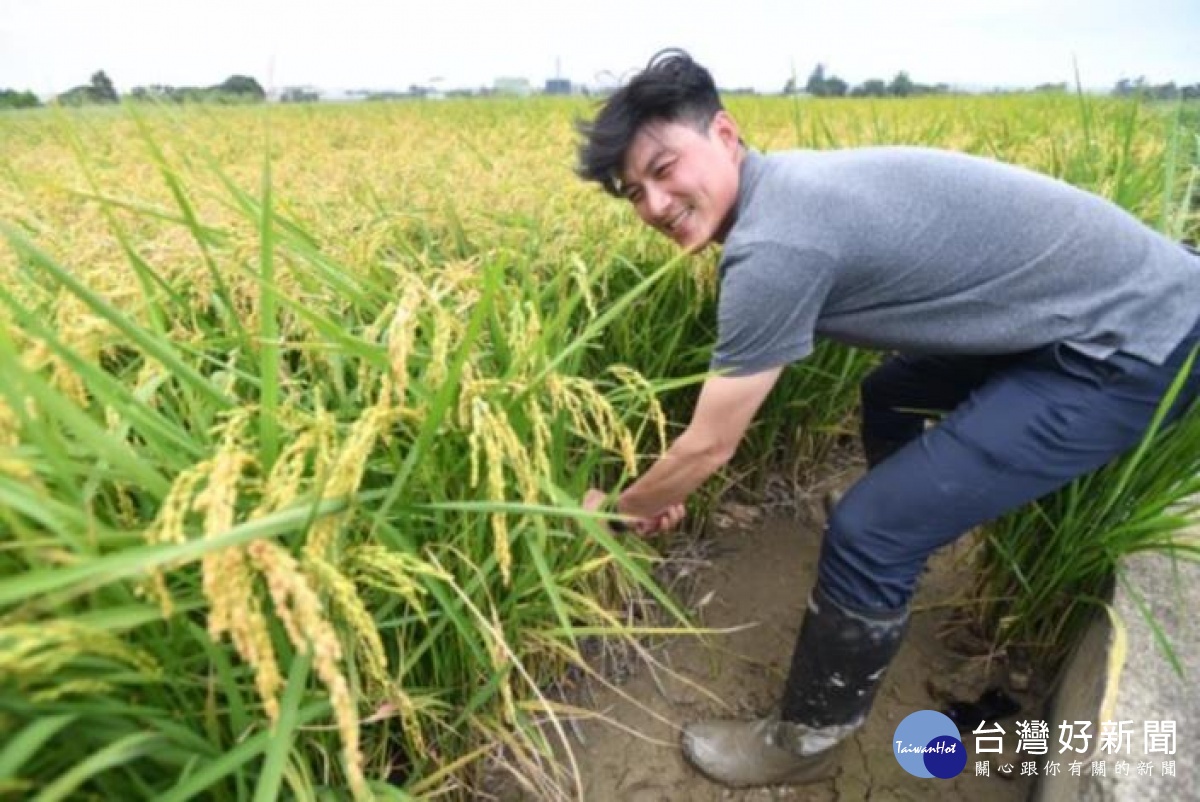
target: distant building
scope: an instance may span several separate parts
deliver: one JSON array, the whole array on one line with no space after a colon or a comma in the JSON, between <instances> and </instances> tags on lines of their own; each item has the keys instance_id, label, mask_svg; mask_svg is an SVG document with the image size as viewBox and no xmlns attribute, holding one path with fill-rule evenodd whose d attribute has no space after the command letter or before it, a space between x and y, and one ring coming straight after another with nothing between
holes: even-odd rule
<instances>
[{"instance_id":1,"label":"distant building","mask_svg":"<svg viewBox=\"0 0 1200 802\"><path fill-rule=\"evenodd\" d=\"M324 102L359 102L367 99L367 93L362 90L330 89L320 90L320 100Z\"/></svg>"},{"instance_id":2,"label":"distant building","mask_svg":"<svg viewBox=\"0 0 1200 802\"><path fill-rule=\"evenodd\" d=\"M571 95L573 92L573 87L569 79L553 78L555 79L548 79L545 84L544 93L548 95Z\"/></svg>"},{"instance_id":3,"label":"distant building","mask_svg":"<svg viewBox=\"0 0 1200 802\"><path fill-rule=\"evenodd\" d=\"M524 97L528 97L533 93L533 89L528 79L524 78L510 77L501 77L494 80L493 88L496 94L501 95Z\"/></svg>"},{"instance_id":4,"label":"distant building","mask_svg":"<svg viewBox=\"0 0 1200 802\"><path fill-rule=\"evenodd\" d=\"M277 101L285 103L297 103L318 102L321 98L321 92L317 87L310 85L304 85L302 86L289 86L278 90Z\"/></svg>"}]
</instances>

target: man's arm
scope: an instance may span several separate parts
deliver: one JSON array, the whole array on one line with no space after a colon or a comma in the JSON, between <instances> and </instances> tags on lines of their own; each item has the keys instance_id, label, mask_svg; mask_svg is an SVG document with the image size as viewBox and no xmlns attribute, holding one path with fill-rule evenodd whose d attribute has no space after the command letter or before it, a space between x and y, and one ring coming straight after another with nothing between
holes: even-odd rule
<instances>
[{"instance_id":1,"label":"man's arm","mask_svg":"<svg viewBox=\"0 0 1200 802\"><path fill-rule=\"evenodd\" d=\"M748 376L740 377L712 377L703 385L690 425L649 470L622 492L617 504L617 512L644 519L654 518L672 505L681 504L687 496L732 458L751 421L782 372L781 366Z\"/></svg>"}]
</instances>

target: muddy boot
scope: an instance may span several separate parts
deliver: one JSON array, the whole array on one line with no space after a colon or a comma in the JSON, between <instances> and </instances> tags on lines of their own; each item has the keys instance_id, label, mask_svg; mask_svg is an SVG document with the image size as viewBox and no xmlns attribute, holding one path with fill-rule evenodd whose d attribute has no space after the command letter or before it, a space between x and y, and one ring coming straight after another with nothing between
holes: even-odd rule
<instances>
[{"instance_id":1,"label":"muddy boot","mask_svg":"<svg viewBox=\"0 0 1200 802\"><path fill-rule=\"evenodd\" d=\"M775 715L767 718L748 721L707 721L686 725L682 738L682 751L689 762L709 779L732 788L816 782L834 776L839 742L802 725L780 721ZM808 755L809 740L814 738L826 748Z\"/></svg>"},{"instance_id":2,"label":"muddy boot","mask_svg":"<svg viewBox=\"0 0 1200 802\"><path fill-rule=\"evenodd\" d=\"M907 611L863 615L844 610L829 601L819 587L813 590L793 655L779 715L753 721L708 721L685 726L682 738L682 751L691 764L707 777L729 787L738 788L780 784L804 784L828 778L835 772L838 746L864 723L878 687L901 641L907 621Z\"/></svg>"}]
</instances>

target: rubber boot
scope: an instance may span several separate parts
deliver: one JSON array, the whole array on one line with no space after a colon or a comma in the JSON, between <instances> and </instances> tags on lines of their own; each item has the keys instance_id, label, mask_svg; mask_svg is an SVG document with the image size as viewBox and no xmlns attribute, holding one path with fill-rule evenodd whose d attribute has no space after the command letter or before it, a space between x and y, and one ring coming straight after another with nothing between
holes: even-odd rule
<instances>
[{"instance_id":1,"label":"rubber boot","mask_svg":"<svg viewBox=\"0 0 1200 802\"><path fill-rule=\"evenodd\" d=\"M839 746L864 723L884 674L898 648L907 625L907 611L865 614L847 611L830 602L819 587L814 590L797 640L778 715L752 721L704 721L684 727L681 750L690 763L708 778L732 788L817 782L833 775Z\"/></svg>"}]
</instances>

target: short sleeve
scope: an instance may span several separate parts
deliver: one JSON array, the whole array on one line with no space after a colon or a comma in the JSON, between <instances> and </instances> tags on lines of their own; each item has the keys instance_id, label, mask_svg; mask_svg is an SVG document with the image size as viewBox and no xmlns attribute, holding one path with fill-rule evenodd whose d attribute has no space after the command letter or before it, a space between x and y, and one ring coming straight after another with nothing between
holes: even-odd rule
<instances>
[{"instance_id":1,"label":"short sleeve","mask_svg":"<svg viewBox=\"0 0 1200 802\"><path fill-rule=\"evenodd\" d=\"M816 323L832 284L834 269L833 259L821 250L791 248L774 242L740 244L723 252L720 266L721 278L718 302L718 336L710 364L711 369L733 376L748 375L803 359L812 352Z\"/></svg>"}]
</instances>

